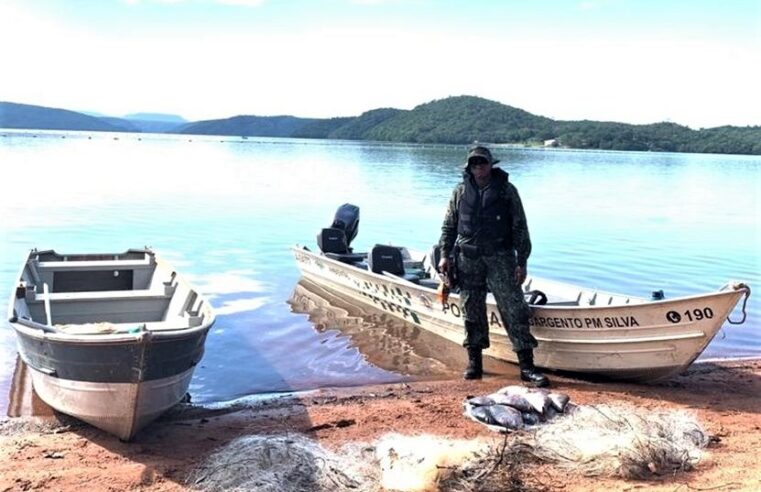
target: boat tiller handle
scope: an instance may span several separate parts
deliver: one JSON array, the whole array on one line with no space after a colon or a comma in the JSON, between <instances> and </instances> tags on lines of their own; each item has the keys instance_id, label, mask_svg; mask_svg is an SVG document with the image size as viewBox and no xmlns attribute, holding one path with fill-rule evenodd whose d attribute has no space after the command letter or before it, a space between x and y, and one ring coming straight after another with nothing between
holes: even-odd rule
<instances>
[{"instance_id":1,"label":"boat tiller handle","mask_svg":"<svg viewBox=\"0 0 761 492\"><path fill-rule=\"evenodd\" d=\"M746 319L747 315L746 310L747 301L751 294L751 290L749 286L743 283L739 283L732 285L734 290L744 290L745 293L741 310L742 314L742 318L738 321L734 321L727 315L727 320L730 324L739 325L744 323Z\"/></svg>"}]
</instances>

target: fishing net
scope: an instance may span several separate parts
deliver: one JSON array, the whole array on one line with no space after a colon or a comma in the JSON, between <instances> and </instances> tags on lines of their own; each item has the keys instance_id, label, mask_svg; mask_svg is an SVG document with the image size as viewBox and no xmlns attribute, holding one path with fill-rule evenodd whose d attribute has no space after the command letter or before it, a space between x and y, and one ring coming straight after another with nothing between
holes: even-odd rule
<instances>
[{"instance_id":1,"label":"fishing net","mask_svg":"<svg viewBox=\"0 0 761 492\"><path fill-rule=\"evenodd\" d=\"M710 443L710 437L698 422L694 416L682 411L657 412L636 407L599 405L601 406L581 406L574 414L563 417L551 425L538 428L533 434L527 434L520 442L523 452L545 461L555 463L576 469L587 475L603 475L641 479L693 469L705 455L703 449Z\"/></svg>"},{"instance_id":2,"label":"fishing net","mask_svg":"<svg viewBox=\"0 0 761 492\"><path fill-rule=\"evenodd\" d=\"M481 491L548 491L564 487L563 483L547 483L551 478L528 465L537 461L554 465L584 475L631 479L652 479L659 476L693 469L706 456L703 450L712 439L691 414L679 411L657 412L632 406L579 406L574 413L561 416L551 422L527 431L510 433L486 452L454 469L439 485L439 489L452 492Z\"/></svg>"},{"instance_id":3,"label":"fishing net","mask_svg":"<svg viewBox=\"0 0 761 492\"><path fill-rule=\"evenodd\" d=\"M373 449L359 445L347 447L339 454L328 451L313 440L303 435L254 435L241 437L231 442L212 455L191 473L186 482L192 489L212 491L253 490L264 492L301 491L354 491L361 492L378 490L378 473L373 456Z\"/></svg>"},{"instance_id":4,"label":"fishing net","mask_svg":"<svg viewBox=\"0 0 761 492\"><path fill-rule=\"evenodd\" d=\"M356 443L348 445L335 452L326 450L313 440L303 435L257 435L238 438L212 455L189 476L187 483L191 488L203 490L316 491L438 490L457 492L462 491L551 490L559 484L546 484L546 478L538 478L530 464L540 462L547 463L589 476L605 476L632 479L647 479L692 469L706 456L703 450L711 439L692 414L680 411L659 412L635 407L599 405L578 407L574 413L560 416L541 426L507 434L502 438L483 440L458 440L434 436L406 436L394 433L385 435L372 444Z\"/></svg>"},{"instance_id":5,"label":"fishing net","mask_svg":"<svg viewBox=\"0 0 761 492\"><path fill-rule=\"evenodd\" d=\"M345 446L336 452L327 451L315 441L303 435L263 435L240 437L213 454L191 473L186 482L192 489L212 491L242 490L271 491L348 491L371 492L382 490L401 490L408 491L439 490L437 485L450 469L456 469L459 464L472 459L488 447L483 440L459 440L426 435L411 436L389 433L372 444L357 443Z\"/></svg>"}]
</instances>

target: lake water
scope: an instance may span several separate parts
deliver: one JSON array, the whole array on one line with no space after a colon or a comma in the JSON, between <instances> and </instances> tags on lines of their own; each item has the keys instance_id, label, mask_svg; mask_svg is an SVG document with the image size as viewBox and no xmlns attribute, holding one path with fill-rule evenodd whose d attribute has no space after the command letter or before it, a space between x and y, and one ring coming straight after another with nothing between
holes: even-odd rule
<instances>
[{"instance_id":1,"label":"lake water","mask_svg":"<svg viewBox=\"0 0 761 492\"><path fill-rule=\"evenodd\" d=\"M0 131L0 309L4 313L21 262L30 248L53 248L60 252L117 252L133 247L152 246L209 295L219 314L190 389L194 402L224 401L255 393L398 381L411 377L436 377L460 371L446 359L463 351L452 343L443 347L402 323L377 314L352 312L351 306L329 307L305 314L328 301L303 290L289 246L298 243L314 247L317 229L329 226L336 208L347 201L361 207L360 232L353 245L363 251L377 243L391 243L427 250L438 238L444 207L459 176L466 147L365 143L339 141L57 132ZM668 297L711 291L731 280L744 280L761 293L761 157L495 148L495 153L520 191L527 212L534 248L529 264L529 273L610 291L645 296L661 288ZM750 298L746 324L725 327L701 357L761 357L761 295ZM0 408L5 408L16 362L15 339L5 320L0 327Z\"/></svg>"}]
</instances>

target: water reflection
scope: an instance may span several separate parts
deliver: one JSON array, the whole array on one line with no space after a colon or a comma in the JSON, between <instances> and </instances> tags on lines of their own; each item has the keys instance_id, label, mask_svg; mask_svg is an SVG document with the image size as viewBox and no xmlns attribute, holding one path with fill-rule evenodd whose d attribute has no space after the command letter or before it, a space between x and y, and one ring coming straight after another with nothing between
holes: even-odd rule
<instances>
[{"instance_id":1,"label":"water reflection","mask_svg":"<svg viewBox=\"0 0 761 492\"><path fill-rule=\"evenodd\" d=\"M8 396L9 401L7 411L7 416L11 417L30 416L43 416L47 417L55 415L53 409L40 399L33 388L31 377L29 370L25 363L17 356Z\"/></svg>"},{"instance_id":2,"label":"water reflection","mask_svg":"<svg viewBox=\"0 0 761 492\"><path fill-rule=\"evenodd\" d=\"M341 297L303 277L296 285L289 301L293 312L307 314L309 320L318 332L327 332L333 330L350 339L351 346L356 347L365 359L370 363L385 370L394 372L412 379L435 379L450 378L457 375L457 370L462 365L464 358L462 348L446 340L416 326L405 322L374 308L348 302Z\"/></svg>"}]
</instances>

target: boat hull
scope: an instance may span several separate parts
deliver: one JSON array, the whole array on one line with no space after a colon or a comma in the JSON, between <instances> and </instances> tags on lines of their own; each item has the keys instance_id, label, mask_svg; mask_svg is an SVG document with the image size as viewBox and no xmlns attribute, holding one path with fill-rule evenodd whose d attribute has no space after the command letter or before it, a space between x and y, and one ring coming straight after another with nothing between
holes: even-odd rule
<instances>
[{"instance_id":1,"label":"boat hull","mask_svg":"<svg viewBox=\"0 0 761 492\"><path fill-rule=\"evenodd\" d=\"M123 440L130 440L141 429L180 401L186 395L193 373L193 368L179 374L161 379L131 383L102 383L70 380L51 376L32 368L30 371L34 388L40 398L53 408L79 419L116 436Z\"/></svg>"},{"instance_id":2,"label":"boat hull","mask_svg":"<svg viewBox=\"0 0 761 492\"><path fill-rule=\"evenodd\" d=\"M531 329L539 344L534 354L536 365L547 369L637 381L650 381L670 377L682 371L696 359L712 339L745 291L732 289L703 295L649 302L634 298L621 305L607 305L606 302L620 301L622 296L600 297L598 306L532 306ZM438 302L434 289L406 281L398 277L373 273L302 249L294 248L294 253L303 277L346 298L373 306L458 344L465 339L459 295L451 295L446 303ZM487 298L487 318L489 322L491 345L484 354L516 364L517 359L494 301L491 295ZM537 279L533 284L541 286L541 280Z\"/></svg>"},{"instance_id":3,"label":"boat hull","mask_svg":"<svg viewBox=\"0 0 761 492\"><path fill-rule=\"evenodd\" d=\"M125 440L130 440L142 428L168 409L182 400L186 393L195 367L202 358L208 327L198 328L188 333L162 336L147 333L115 340L105 335L101 340L84 340L80 337L48 334L15 324L17 338L17 347L21 358L29 369L34 389L38 396L53 409L80 419Z\"/></svg>"}]
</instances>

